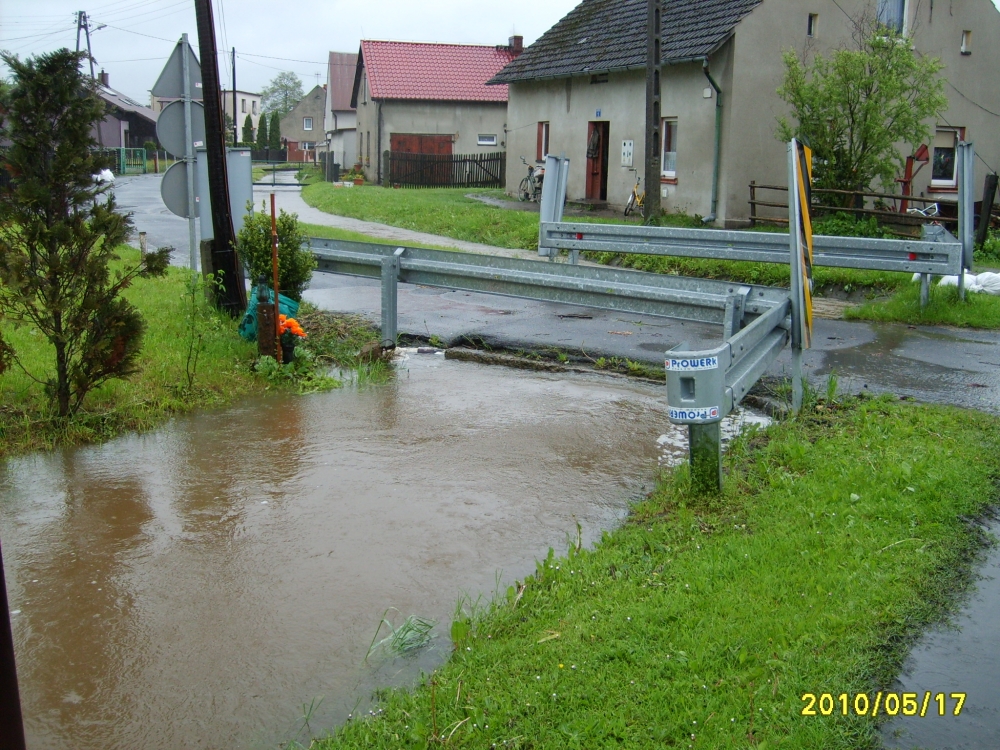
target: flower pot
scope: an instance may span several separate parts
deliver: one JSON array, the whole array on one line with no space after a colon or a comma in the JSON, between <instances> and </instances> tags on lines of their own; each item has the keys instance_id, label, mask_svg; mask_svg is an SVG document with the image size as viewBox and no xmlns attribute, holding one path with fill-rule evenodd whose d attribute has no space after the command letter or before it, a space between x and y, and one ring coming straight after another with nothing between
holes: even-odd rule
<instances>
[{"instance_id":1,"label":"flower pot","mask_svg":"<svg viewBox=\"0 0 1000 750\"><path fill-rule=\"evenodd\" d=\"M352 183L356 186L360 186L364 185L364 178L355 178Z\"/></svg>"},{"instance_id":2,"label":"flower pot","mask_svg":"<svg viewBox=\"0 0 1000 750\"><path fill-rule=\"evenodd\" d=\"M293 361L295 357L295 342L289 343L281 342L282 360L283 363L288 363Z\"/></svg>"}]
</instances>

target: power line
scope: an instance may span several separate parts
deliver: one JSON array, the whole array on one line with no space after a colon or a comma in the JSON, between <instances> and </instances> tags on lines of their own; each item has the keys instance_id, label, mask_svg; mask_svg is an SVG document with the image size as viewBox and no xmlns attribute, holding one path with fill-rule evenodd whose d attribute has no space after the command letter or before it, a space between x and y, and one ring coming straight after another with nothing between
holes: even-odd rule
<instances>
[{"instance_id":1,"label":"power line","mask_svg":"<svg viewBox=\"0 0 1000 750\"><path fill-rule=\"evenodd\" d=\"M176 44L176 40L167 39L139 32L109 24L105 24L107 28L115 29L116 30L161 41L168 42L172 44Z\"/></svg>"},{"instance_id":2,"label":"power line","mask_svg":"<svg viewBox=\"0 0 1000 750\"><path fill-rule=\"evenodd\" d=\"M309 60L305 60L259 55L248 53L237 53L241 56L246 55L246 56L260 58L304 63L316 65L327 65L327 62L318 62ZM349 65L341 63L337 65L349 67L356 67L353 65Z\"/></svg>"}]
</instances>

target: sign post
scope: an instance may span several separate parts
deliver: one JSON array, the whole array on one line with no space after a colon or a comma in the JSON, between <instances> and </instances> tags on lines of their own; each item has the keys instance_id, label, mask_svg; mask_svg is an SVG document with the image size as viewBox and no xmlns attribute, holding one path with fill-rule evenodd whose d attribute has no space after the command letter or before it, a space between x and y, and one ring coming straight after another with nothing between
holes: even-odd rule
<instances>
[{"instance_id":1,"label":"sign post","mask_svg":"<svg viewBox=\"0 0 1000 750\"><path fill-rule=\"evenodd\" d=\"M10 616L3 570L2 552L0 552L0 750L25 750L25 739L17 678Z\"/></svg>"},{"instance_id":2,"label":"sign post","mask_svg":"<svg viewBox=\"0 0 1000 750\"><path fill-rule=\"evenodd\" d=\"M788 146L789 192L789 230L791 281L792 328L791 335L793 378L793 412L797 413L801 410L803 398L802 350L811 347L813 310L812 305L813 281L813 238L810 212L812 175L812 150L793 139Z\"/></svg>"},{"instance_id":3,"label":"sign post","mask_svg":"<svg viewBox=\"0 0 1000 750\"><path fill-rule=\"evenodd\" d=\"M168 169L161 184L161 195L169 210L188 219L189 247L189 264L192 272L197 272L199 255L195 219L197 215L194 180L195 172L195 146L202 145L205 137L203 105L192 101L193 91L203 88L200 65L188 41L188 35L184 32L150 93L154 96L177 99L162 110L157 122L157 136L166 149L182 159Z\"/></svg>"}]
</instances>

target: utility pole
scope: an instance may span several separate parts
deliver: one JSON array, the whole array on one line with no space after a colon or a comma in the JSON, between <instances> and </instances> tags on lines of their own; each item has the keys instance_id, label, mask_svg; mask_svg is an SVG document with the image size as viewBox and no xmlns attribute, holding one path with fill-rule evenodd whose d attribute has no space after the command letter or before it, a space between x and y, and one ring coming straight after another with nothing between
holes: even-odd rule
<instances>
[{"instance_id":1,"label":"utility pole","mask_svg":"<svg viewBox=\"0 0 1000 750\"><path fill-rule=\"evenodd\" d=\"M91 78L95 79L94 65L94 61L92 53L89 29L89 19L85 11L77 11L76 53L80 51L80 34L81 30L85 31L87 46L87 51L90 68ZM103 121L97 125L97 136L99 145L103 148L103 136L102 129Z\"/></svg>"},{"instance_id":2,"label":"utility pole","mask_svg":"<svg viewBox=\"0 0 1000 750\"><path fill-rule=\"evenodd\" d=\"M234 46L232 49L232 82L233 122L233 147L235 148L240 141L238 134L237 109L236 73L236 51Z\"/></svg>"},{"instance_id":3,"label":"utility pole","mask_svg":"<svg viewBox=\"0 0 1000 750\"><path fill-rule=\"evenodd\" d=\"M643 206L645 223L649 224L655 221L661 214L660 178L661 174L661 103L660 94L661 36L661 0L647 0L646 87L645 160L645 196Z\"/></svg>"},{"instance_id":4,"label":"utility pole","mask_svg":"<svg viewBox=\"0 0 1000 750\"><path fill-rule=\"evenodd\" d=\"M221 281L222 289L218 297L218 305L236 318L248 307L243 272L235 250L235 235L230 204L224 130L215 28L211 0L195 0L196 17L202 66L203 98L205 120L208 178L214 236L211 254L211 269Z\"/></svg>"}]
</instances>

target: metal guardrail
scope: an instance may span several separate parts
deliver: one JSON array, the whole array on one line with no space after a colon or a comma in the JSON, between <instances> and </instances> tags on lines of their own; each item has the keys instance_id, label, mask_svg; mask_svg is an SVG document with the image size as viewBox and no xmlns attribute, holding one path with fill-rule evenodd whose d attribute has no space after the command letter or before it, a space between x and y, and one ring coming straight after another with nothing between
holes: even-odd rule
<instances>
[{"instance_id":1,"label":"metal guardrail","mask_svg":"<svg viewBox=\"0 0 1000 750\"><path fill-rule=\"evenodd\" d=\"M549 155L546 165L547 178L540 208L539 255L553 260L561 249L570 252L570 263L577 264L580 251L589 251L788 264L789 234L707 229L690 229L629 225L562 222L565 201L569 159ZM964 268L972 268L972 172L975 152L971 143L961 143L958 150L959 170L959 240L938 225L923 225L921 240L893 240L823 236L813 236L813 265L820 266L917 273L921 274L920 305L924 307L929 299L930 275L958 275L960 296L964 299Z\"/></svg>"},{"instance_id":2,"label":"metal guardrail","mask_svg":"<svg viewBox=\"0 0 1000 750\"><path fill-rule=\"evenodd\" d=\"M688 278L600 266L588 266L317 238L308 240L319 271L381 279L382 285L381 316L383 345L394 345L397 335L398 282L402 282L696 321L721 325L721 343L703 351L680 346L665 354L671 422L690 425L692 466L697 458L703 472L721 482L720 420L732 411L767 369L789 340L791 302L788 290L703 279Z\"/></svg>"},{"instance_id":3,"label":"metal guardrail","mask_svg":"<svg viewBox=\"0 0 1000 750\"><path fill-rule=\"evenodd\" d=\"M744 231L650 227L630 225L556 222L542 222L540 226L539 254L545 256L559 250L622 253L788 264L788 234ZM933 232L918 240L893 240L814 235L813 265L820 266L942 275L957 275L961 266L962 244L941 227L941 232Z\"/></svg>"}]
</instances>

